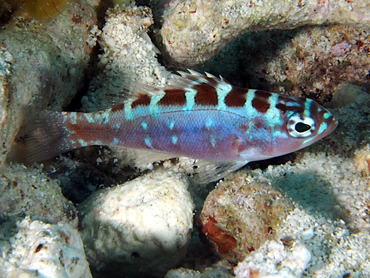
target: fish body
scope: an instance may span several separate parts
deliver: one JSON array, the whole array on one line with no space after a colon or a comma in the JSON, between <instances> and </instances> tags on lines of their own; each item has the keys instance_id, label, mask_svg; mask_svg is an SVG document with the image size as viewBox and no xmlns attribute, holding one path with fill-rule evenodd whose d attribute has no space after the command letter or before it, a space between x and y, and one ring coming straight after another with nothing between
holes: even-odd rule
<instances>
[{"instance_id":1,"label":"fish body","mask_svg":"<svg viewBox=\"0 0 370 278\"><path fill-rule=\"evenodd\" d=\"M217 78L210 74L204 75L191 71L188 73L181 73L181 77L171 87L144 92L110 109L92 113L46 111L41 113L30 134L29 156L31 160L42 160L72 149L93 145L115 145L167 154L174 157L184 156L227 165L232 171L251 161L261 160L286 154L308 146L332 132L338 123L330 112L312 100L258 90L234 87L222 78Z\"/></svg>"}]
</instances>

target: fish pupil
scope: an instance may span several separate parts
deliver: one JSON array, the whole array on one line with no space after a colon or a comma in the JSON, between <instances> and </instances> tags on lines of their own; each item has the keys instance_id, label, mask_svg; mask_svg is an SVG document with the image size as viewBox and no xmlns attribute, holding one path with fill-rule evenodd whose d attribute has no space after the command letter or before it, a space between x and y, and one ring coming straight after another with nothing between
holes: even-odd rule
<instances>
[{"instance_id":1,"label":"fish pupil","mask_svg":"<svg viewBox=\"0 0 370 278\"><path fill-rule=\"evenodd\" d=\"M307 124L300 122L295 125L295 130L300 133L305 132L311 129L311 126Z\"/></svg>"}]
</instances>

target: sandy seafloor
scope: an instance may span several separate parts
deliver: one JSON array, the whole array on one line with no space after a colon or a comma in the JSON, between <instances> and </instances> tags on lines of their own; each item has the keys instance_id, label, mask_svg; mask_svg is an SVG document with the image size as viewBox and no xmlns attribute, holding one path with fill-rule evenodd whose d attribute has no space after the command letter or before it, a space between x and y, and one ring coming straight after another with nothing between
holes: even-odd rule
<instances>
[{"instance_id":1,"label":"sandy seafloor","mask_svg":"<svg viewBox=\"0 0 370 278\"><path fill-rule=\"evenodd\" d=\"M175 174L187 172L193 167L187 160L171 161L155 164L153 173L127 186L137 201L124 209L141 205L140 197L164 200L156 204L156 211L146 208L133 212L133 216L117 213L119 221L107 212L106 222L112 221L105 233L86 239L102 226L91 215L102 213L109 207L101 206L106 192L113 194L116 185L125 189L126 180L149 173L147 169L134 169L133 154L127 157L122 150L94 147L74 151L42 164L23 164L16 159L5 162L0 179L1 204L0 255L0 277L92 277L88 265L93 266L93 277L122 277L151 277L161 277L172 268L167 277L370 277L370 170L369 126L370 108L369 84L353 77L343 77L348 71L347 63L354 65L361 55L366 57L356 64L356 70L370 71L369 55L352 42L353 37L359 36L366 47L370 44L370 37L357 29L343 29L332 27L304 27L298 30L259 33L239 38L208 62L197 65L195 69L225 76L232 84L263 89L277 89L285 93L291 89L296 95L313 97L330 108L340 124L332 134L311 146L294 154L267 162L252 163L219 182L217 186L241 184L246 187L255 183L263 184L279 191L289 204L278 224L274 236L250 253L244 253L245 260L236 264L220 257L198 239L199 230L192 224L193 208L196 216L200 213L205 198L216 184L200 187ZM158 52L146 34L150 22L148 13L134 11L130 23L119 26L115 20L128 20L112 13L102 37L96 28L91 28L90 44L100 40L100 56L92 52L101 62L85 82L88 94L80 94L66 107L76 107L84 112L107 106L117 94L114 88L129 90L141 83L161 85L171 75L155 58ZM288 40L287 36L296 44L302 43L302 52L317 53L317 57L297 60L293 58L296 48L288 43L280 43L278 38ZM317 65L311 79L301 79L293 71L308 71ZM151 232L156 225L170 227L162 230L166 235L151 236ZM165 246L166 237L174 239L180 247ZM148 248L148 253L140 257L134 248ZM110 201L110 206L122 206L116 195ZM330 48L346 41L333 56ZM176 68L176 64L158 59L169 68ZM325 62L331 59L343 64L337 67ZM104 270L105 265L114 265L113 272ZM261 56L276 58L261 63ZM290 69L280 72L276 69L283 65ZM232 211L224 210L224 217L231 217ZM86 201L92 191L98 197ZM162 223L173 207L174 214ZM130 222L130 229L125 230L124 223ZM288 76L293 81L279 82ZM159 183L149 187L144 186L154 181ZM117 78L121 74L130 81ZM259 219L257 206L254 218ZM264 232L255 230L256 237ZM278 50L267 46L279 45ZM158 187L163 185L163 191L157 192ZM318 72L327 77L321 80ZM130 43L122 48L122 41ZM300 87L292 82L300 80ZM143 76L144 82L137 82Z\"/></svg>"}]
</instances>

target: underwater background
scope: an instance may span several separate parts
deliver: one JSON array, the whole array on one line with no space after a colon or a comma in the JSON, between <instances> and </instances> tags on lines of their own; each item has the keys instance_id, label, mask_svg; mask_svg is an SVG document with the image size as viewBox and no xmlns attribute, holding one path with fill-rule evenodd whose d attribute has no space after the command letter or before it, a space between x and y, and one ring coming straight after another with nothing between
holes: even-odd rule
<instances>
[{"instance_id":1,"label":"underwater background","mask_svg":"<svg viewBox=\"0 0 370 278\"><path fill-rule=\"evenodd\" d=\"M0 277L326 277L370 277L370 192L369 188L370 160L369 134L370 100L370 12L368 0L311 1L205 0L127 1L87 0L5 0L0 3L0 248ZM192 177L200 173L214 170L184 157L153 161L151 154L115 146L93 146L77 149L42 162L29 162L25 156L26 141L24 136L33 120L43 110L90 112L110 108L150 88L163 88L175 78L176 72L189 69L224 77L232 86L270 91L296 97L311 98L331 111L339 123L334 132L309 147L284 156L250 163L219 181L201 185Z\"/></svg>"}]
</instances>

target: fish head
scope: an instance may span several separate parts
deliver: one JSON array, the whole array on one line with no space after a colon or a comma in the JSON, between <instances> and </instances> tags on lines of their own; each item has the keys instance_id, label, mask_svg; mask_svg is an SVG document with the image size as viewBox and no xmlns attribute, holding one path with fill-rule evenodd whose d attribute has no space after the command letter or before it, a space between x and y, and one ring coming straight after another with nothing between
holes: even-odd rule
<instances>
[{"instance_id":1,"label":"fish head","mask_svg":"<svg viewBox=\"0 0 370 278\"><path fill-rule=\"evenodd\" d=\"M260 110L259 116L253 118L252 122L242 126L242 134L236 142L237 150L238 148L240 158L246 161L253 161L266 159L283 155L293 152L306 147L321 139L329 134L337 127L338 123L331 112L326 109L313 100L289 96L269 94L265 93L269 98L269 102L260 100L259 103L262 103L261 107L268 107L268 109Z\"/></svg>"},{"instance_id":2,"label":"fish head","mask_svg":"<svg viewBox=\"0 0 370 278\"><path fill-rule=\"evenodd\" d=\"M314 143L328 135L337 127L338 123L331 112L311 99L297 98L291 97L291 101L285 101L285 105L276 105L277 109L281 109L280 113L284 122L281 127L281 133L277 133L274 139L275 141L276 150L273 156L286 154L306 147Z\"/></svg>"}]
</instances>

